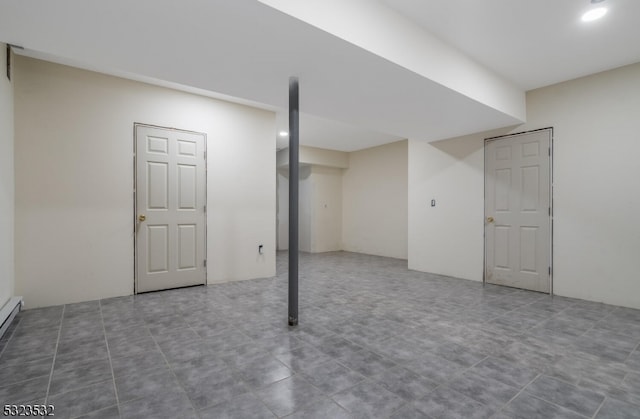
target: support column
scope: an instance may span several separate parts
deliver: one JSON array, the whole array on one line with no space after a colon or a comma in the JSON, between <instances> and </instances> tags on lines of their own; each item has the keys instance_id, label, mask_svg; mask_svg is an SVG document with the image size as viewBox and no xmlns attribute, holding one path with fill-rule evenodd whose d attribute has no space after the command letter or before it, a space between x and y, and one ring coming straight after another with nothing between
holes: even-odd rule
<instances>
[{"instance_id":1,"label":"support column","mask_svg":"<svg viewBox=\"0 0 640 419\"><path fill-rule=\"evenodd\" d=\"M299 240L298 221L299 215L298 211L299 197L299 94L298 79L295 77L290 77L289 82L289 239L288 262L289 266L288 273L289 286L288 303L288 324L295 327L298 323L298 262Z\"/></svg>"}]
</instances>

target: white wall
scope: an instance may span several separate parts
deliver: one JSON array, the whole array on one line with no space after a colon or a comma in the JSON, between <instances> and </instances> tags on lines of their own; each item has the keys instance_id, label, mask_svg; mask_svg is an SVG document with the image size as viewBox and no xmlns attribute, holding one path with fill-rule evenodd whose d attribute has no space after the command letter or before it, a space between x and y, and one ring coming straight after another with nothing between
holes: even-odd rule
<instances>
[{"instance_id":1,"label":"white wall","mask_svg":"<svg viewBox=\"0 0 640 419\"><path fill-rule=\"evenodd\" d=\"M533 91L528 93L528 121L524 129L554 126L554 286L556 294L640 308L640 161L640 63L633 65Z\"/></svg>"},{"instance_id":2,"label":"white wall","mask_svg":"<svg viewBox=\"0 0 640 419\"><path fill-rule=\"evenodd\" d=\"M407 258L408 200L408 144L407 140L349 153L349 168L343 172L343 228L342 235L343 249L349 251L405 259Z\"/></svg>"},{"instance_id":3,"label":"white wall","mask_svg":"<svg viewBox=\"0 0 640 419\"><path fill-rule=\"evenodd\" d=\"M6 76L6 63L5 44L0 43L0 179L0 309L14 293L14 98L14 89L13 85Z\"/></svg>"},{"instance_id":4,"label":"white wall","mask_svg":"<svg viewBox=\"0 0 640 419\"><path fill-rule=\"evenodd\" d=\"M16 292L25 296L26 306L34 307L131 294L133 290L133 123L138 122L207 133L208 161L208 283L275 275L275 115L270 112L27 58L18 57L15 77L16 151ZM258 255L258 244L264 244L265 255Z\"/></svg>"},{"instance_id":5,"label":"white wall","mask_svg":"<svg viewBox=\"0 0 640 419\"><path fill-rule=\"evenodd\" d=\"M640 224L637 219L640 212L640 139L638 118L640 108L640 63L532 91L527 94L527 123L508 131L515 132L554 126L554 290L556 294L619 305L640 308L640 257ZM409 142L409 268L476 280L482 279L483 241L483 138L508 132L486 133L429 144L413 141ZM436 208L429 208L428 203L432 197L438 199Z\"/></svg>"},{"instance_id":6,"label":"white wall","mask_svg":"<svg viewBox=\"0 0 640 419\"><path fill-rule=\"evenodd\" d=\"M409 140L408 165L409 169L408 224L408 268L412 269L474 280L482 280L483 258L483 206L477 204L483 202L484 191L483 174L483 136L470 136L450 140L431 143ZM431 207L431 199L436 199L436 207Z\"/></svg>"}]
</instances>

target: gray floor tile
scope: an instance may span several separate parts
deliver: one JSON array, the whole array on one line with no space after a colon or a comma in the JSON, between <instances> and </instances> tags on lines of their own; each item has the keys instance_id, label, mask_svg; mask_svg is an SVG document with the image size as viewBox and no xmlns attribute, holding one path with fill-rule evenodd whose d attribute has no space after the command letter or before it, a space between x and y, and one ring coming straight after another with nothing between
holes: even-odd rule
<instances>
[{"instance_id":1,"label":"gray floor tile","mask_svg":"<svg viewBox=\"0 0 640 419\"><path fill-rule=\"evenodd\" d=\"M419 374L435 382L439 383L446 382L465 370L464 367L432 354L425 354L418 360L405 365L406 368Z\"/></svg>"},{"instance_id":2,"label":"gray floor tile","mask_svg":"<svg viewBox=\"0 0 640 419\"><path fill-rule=\"evenodd\" d=\"M89 385L107 380L112 380L112 376L111 367L108 359L97 362L93 361L82 364L72 369L61 369L55 368L52 377L49 389L49 394L56 394L69 391L81 387L85 387Z\"/></svg>"},{"instance_id":3,"label":"gray floor tile","mask_svg":"<svg viewBox=\"0 0 640 419\"><path fill-rule=\"evenodd\" d=\"M197 415L189 399L185 393L181 391L171 391L120 404L120 413L122 418L126 419L130 418L135 419L145 418L164 419L173 419L177 418L186 419L196 419Z\"/></svg>"},{"instance_id":4,"label":"gray floor tile","mask_svg":"<svg viewBox=\"0 0 640 419\"><path fill-rule=\"evenodd\" d=\"M369 377L382 372L396 365L394 362L371 351L365 350L359 352L338 358L338 362L343 365L365 376Z\"/></svg>"},{"instance_id":5,"label":"gray floor tile","mask_svg":"<svg viewBox=\"0 0 640 419\"><path fill-rule=\"evenodd\" d=\"M140 353L125 357L112 357L111 362L114 376L117 378L131 374L140 374L146 371L162 368L167 368L167 364L163 355L158 349Z\"/></svg>"},{"instance_id":6,"label":"gray floor tile","mask_svg":"<svg viewBox=\"0 0 640 419\"><path fill-rule=\"evenodd\" d=\"M428 416L435 418L485 419L489 417L497 410L479 402L446 387L441 387L428 395L424 398L412 403L415 408Z\"/></svg>"},{"instance_id":7,"label":"gray floor tile","mask_svg":"<svg viewBox=\"0 0 640 419\"><path fill-rule=\"evenodd\" d=\"M124 357L146 352L157 350L157 346L154 340L151 336L135 337L134 339L127 338L109 339L109 351L112 357Z\"/></svg>"},{"instance_id":8,"label":"gray floor tile","mask_svg":"<svg viewBox=\"0 0 640 419\"><path fill-rule=\"evenodd\" d=\"M488 406L498 409L518 394L519 389L490 378L468 371L458 378L447 384L447 386L462 394L463 394Z\"/></svg>"},{"instance_id":9,"label":"gray floor tile","mask_svg":"<svg viewBox=\"0 0 640 419\"><path fill-rule=\"evenodd\" d=\"M128 375L115 379L119 402L121 403L133 400L162 394L166 392L174 392L180 390L180 386L173 373L167 368L157 370L149 371L133 375Z\"/></svg>"},{"instance_id":10,"label":"gray floor tile","mask_svg":"<svg viewBox=\"0 0 640 419\"><path fill-rule=\"evenodd\" d=\"M625 363L629 368L634 370L640 372L640 349L637 349L629 355L625 361Z\"/></svg>"},{"instance_id":11,"label":"gray floor tile","mask_svg":"<svg viewBox=\"0 0 640 419\"><path fill-rule=\"evenodd\" d=\"M290 414L319 399L325 396L323 392L301 377L296 375L269 385L255 393L269 408L273 413L280 417Z\"/></svg>"},{"instance_id":12,"label":"gray floor tile","mask_svg":"<svg viewBox=\"0 0 640 419\"><path fill-rule=\"evenodd\" d=\"M434 419L417 409L416 407L411 404L409 404L402 407L391 415L389 419Z\"/></svg>"},{"instance_id":13,"label":"gray floor tile","mask_svg":"<svg viewBox=\"0 0 640 419\"><path fill-rule=\"evenodd\" d=\"M469 367L485 359L487 356L471 350L459 344L452 343L442 345L431 351L435 354L449 361L464 367Z\"/></svg>"},{"instance_id":14,"label":"gray floor tile","mask_svg":"<svg viewBox=\"0 0 640 419\"><path fill-rule=\"evenodd\" d=\"M333 335L328 337L320 339L316 344L316 348L328 355L335 358L348 356L360 351L364 348L340 336Z\"/></svg>"},{"instance_id":15,"label":"gray floor tile","mask_svg":"<svg viewBox=\"0 0 640 419\"><path fill-rule=\"evenodd\" d=\"M211 348L214 353L233 349L244 345L253 343L253 339L240 331L231 329L231 330L214 337L205 340L207 346Z\"/></svg>"},{"instance_id":16,"label":"gray floor tile","mask_svg":"<svg viewBox=\"0 0 640 419\"><path fill-rule=\"evenodd\" d=\"M635 394L640 395L640 373L634 372L629 372L625 377L622 383L621 387L631 393Z\"/></svg>"},{"instance_id":17,"label":"gray floor tile","mask_svg":"<svg viewBox=\"0 0 640 419\"><path fill-rule=\"evenodd\" d=\"M181 316L177 315L168 315L166 316L160 316L151 318L146 320L146 324L151 333L155 335L160 335L168 333L176 329L187 328L188 326L185 320Z\"/></svg>"},{"instance_id":18,"label":"gray floor tile","mask_svg":"<svg viewBox=\"0 0 640 419\"><path fill-rule=\"evenodd\" d=\"M330 361L331 357L325 354L309 344L304 344L288 351L283 351L276 355L275 356L278 360L291 369L295 371L299 371L303 368Z\"/></svg>"},{"instance_id":19,"label":"gray floor tile","mask_svg":"<svg viewBox=\"0 0 640 419\"><path fill-rule=\"evenodd\" d=\"M592 416L596 411L604 399L603 395L594 391L580 388L546 376L542 376L526 387L525 391L535 396L586 416Z\"/></svg>"},{"instance_id":20,"label":"gray floor tile","mask_svg":"<svg viewBox=\"0 0 640 419\"><path fill-rule=\"evenodd\" d=\"M105 335L102 323L100 323L91 327L82 327L80 328L76 327L72 328L62 327L60 333L60 337L58 350L67 345L76 345L88 341L102 339L104 340Z\"/></svg>"},{"instance_id":21,"label":"gray floor tile","mask_svg":"<svg viewBox=\"0 0 640 419\"><path fill-rule=\"evenodd\" d=\"M267 357L256 360L238 367L239 370L243 379L246 383L254 388L259 388L264 386L281 380L291 376L294 372L272 356L267 356Z\"/></svg>"},{"instance_id":22,"label":"gray floor tile","mask_svg":"<svg viewBox=\"0 0 640 419\"><path fill-rule=\"evenodd\" d=\"M360 374L341 365L334 360L324 363L315 365L301 369L302 376L315 386L322 390L327 394L331 394L336 393L354 386L366 378Z\"/></svg>"},{"instance_id":23,"label":"gray floor tile","mask_svg":"<svg viewBox=\"0 0 640 419\"><path fill-rule=\"evenodd\" d=\"M612 399L607 399L596 416L597 419L637 419L640 415L640 405L635 405Z\"/></svg>"},{"instance_id":24,"label":"gray floor tile","mask_svg":"<svg viewBox=\"0 0 640 419\"><path fill-rule=\"evenodd\" d=\"M332 397L333 400L355 417L362 417L381 418L390 416L395 411L399 409L404 403L402 399L379 385L371 381L365 381L352 388L339 393Z\"/></svg>"},{"instance_id":25,"label":"gray floor tile","mask_svg":"<svg viewBox=\"0 0 640 419\"><path fill-rule=\"evenodd\" d=\"M250 391L249 387L245 384L239 372L235 369L227 365L222 365L211 363L203 363L201 369L178 367L174 366L174 370L187 394L197 410L217 404L225 400L230 399Z\"/></svg>"},{"instance_id":26,"label":"gray floor tile","mask_svg":"<svg viewBox=\"0 0 640 419\"><path fill-rule=\"evenodd\" d=\"M18 382L44 376L49 376L53 366L53 358L51 357L41 359L37 360L15 365L11 365L3 368L0 364L0 386L4 386Z\"/></svg>"},{"instance_id":27,"label":"gray floor tile","mask_svg":"<svg viewBox=\"0 0 640 419\"><path fill-rule=\"evenodd\" d=\"M171 364L171 368L180 381L184 383L194 383L209 375L221 372L226 372L231 369L228 363L222 359L211 355L195 358L187 361Z\"/></svg>"},{"instance_id":28,"label":"gray floor tile","mask_svg":"<svg viewBox=\"0 0 640 419\"><path fill-rule=\"evenodd\" d=\"M255 340L254 345L274 355L276 355L287 352L303 345L304 343L291 334L285 333L273 337Z\"/></svg>"},{"instance_id":29,"label":"gray floor tile","mask_svg":"<svg viewBox=\"0 0 640 419\"><path fill-rule=\"evenodd\" d=\"M238 366L255 361L255 360L272 355L272 352L252 342L238 347L214 351L216 355L226 362L231 365Z\"/></svg>"},{"instance_id":30,"label":"gray floor tile","mask_svg":"<svg viewBox=\"0 0 640 419\"><path fill-rule=\"evenodd\" d=\"M491 378L519 389L531 382L538 374L534 371L519 365L491 357L489 357L473 367L472 371L480 375Z\"/></svg>"},{"instance_id":31,"label":"gray floor tile","mask_svg":"<svg viewBox=\"0 0 640 419\"><path fill-rule=\"evenodd\" d=\"M573 411L564 408L554 404L549 403L534 396L528 393L524 392L520 394L506 406L505 411L512 417L520 419L584 419L584 416L578 414Z\"/></svg>"},{"instance_id":32,"label":"gray floor tile","mask_svg":"<svg viewBox=\"0 0 640 419\"><path fill-rule=\"evenodd\" d=\"M354 417L333 401L329 399L324 399L301 409L289 416L287 416L287 419L325 419L329 418L334 419L350 419Z\"/></svg>"},{"instance_id":33,"label":"gray floor tile","mask_svg":"<svg viewBox=\"0 0 640 419\"><path fill-rule=\"evenodd\" d=\"M89 362L94 362L99 363L109 359L109 354L106 345L93 349L85 349L81 351L76 351L66 354L57 354L55 361L55 369L60 370L75 369Z\"/></svg>"},{"instance_id":34,"label":"gray floor tile","mask_svg":"<svg viewBox=\"0 0 640 419\"><path fill-rule=\"evenodd\" d=\"M117 406L112 406L107 408L95 411L78 417L77 419L119 419L120 417L119 410Z\"/></svg>"},{"instance_id":35,"label":"gray floor tile","mask_svg":"<svg viewBox=\"0 0 640 419\"><path fill-rule=\"evenodd\" d=\"M0 386L0 405L2 406L6 404L23 404L30 401L44 399L46 395L49 381L49 377L47 376L37 378Z\"/></svg>"},{"instance_id":36,"label":"gray floor tile","mask_svg":"<svg viewBox=\"0 0 640 419\"><path fill-rule=\"evenodd\" d=\"M21 312L0 342L0 397L17 402L44 402L49 384L51 398L59 398L60 403L72 403L72 394L94 387L93 381L105 378L104 386L113 381L104 366L110 362L122 396L123 417L141 415L148 417L195 416L194 405L210 415L222 417L272 416L272 412L253 394L284 381L305 380L325 396L293 413L299 416L341 416L347 411L325 398L332 395L354 408L350 416L425 417L429 414L443 417L484 416L498 407L515 390L529 386L497 414L496 418L537 417L578 417L570 408L590 416L600 407L601 416L624 415L628 407L640 405L640 311L460 280L406 270L406 261L344 252L322 254L301 254L300 326L286 326L287 285L286 253L277 254L277 277L158 292ZM113 403L85 413L96 417L118 415ZM392 405L376 409L375 394ZM48 382L54 355L55 359L53 382ZM243 399L249 410L242 410Z\"/></svg>"},{"instance_id":37,"label":"gray floor tile","mask_svg":"<svg viewBox=\"0 0 640 419\"><path fill-rule=\"evenodd\" d=\"M277 417L252 393L246 393L218 404L210 408L205 409L199 412L200 419L244 419L248 418L263 419L273 419Z\"/></svg>"},{"instance_id":38,"label":"gray floor tile","mask_svg":"<svg viewBox=\"0 0 640 419\"><path fill-rule=\"evenodd\" d=\"M208 356L214 354L213 350L201 341L196 341L186 342L174 341L167 343L161 343L160 346L162 352L170 364L188 361L192 359Z\"/></svg>"},{"instance_id":39,"label":"gray floor tile","mask_svg":"<svg viewBox=\"0 0 640 419\"><path fill-rule=\"evenodd\" d=\"M73 390L55 395L49 397L47 404L51 404L55 406L55 417L68 418L74 418L81 415L92 412L114 405L116 401L113 381L106 381L101 383Z\"/></svg>"},{"instance_id":40,"label":"gray floor tile","mask_svg":"<svg viewBox=\"0 0 640 419\"><path fill-rule=\"evenodd\" d=\"M402 367L393 367L371 377L371 379L386 389L400 397L406 401L413 401L424 397L439 385L438 384L420 375L410 371Z\"/></svg>"}]
</instances>

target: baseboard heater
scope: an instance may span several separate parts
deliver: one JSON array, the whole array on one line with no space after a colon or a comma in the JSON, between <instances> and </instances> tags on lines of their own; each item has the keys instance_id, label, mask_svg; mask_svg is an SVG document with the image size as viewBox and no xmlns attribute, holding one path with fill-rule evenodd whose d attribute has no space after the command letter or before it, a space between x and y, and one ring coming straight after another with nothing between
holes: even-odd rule
<instances>
[{"instance_id":1,"label":"baseboard heater","mask_svg":"<svg viewBox=\"0 0 640 419\"><path fill-rule=\"evenodd\" d=\"M0 339L1 339L9 327L11 323L15 317L21 309L23 305L23 301L22 297L12 297L0 310Z\"/></svg>"}]
</instances>

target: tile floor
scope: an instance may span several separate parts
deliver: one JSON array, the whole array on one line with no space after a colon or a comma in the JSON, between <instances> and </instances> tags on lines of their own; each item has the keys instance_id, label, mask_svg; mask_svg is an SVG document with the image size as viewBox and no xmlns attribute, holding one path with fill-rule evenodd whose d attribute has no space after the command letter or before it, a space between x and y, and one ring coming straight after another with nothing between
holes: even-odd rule
<instances>
[{"instance_id":1,"label":"tile floor","mask_svg":"<svg viewBox=\"0 0 640 419\"><path fill-rule=\"evenodd\" d=\"M287 306L286 253L278 256L278 277L116 298L22 312L0 345L0 404L53 404L56 418L270 418L277 417L300 418L640 418L640 311L494 286L406 270L404 261L343 252L301 256L300 299L300 326L291 329L286 326Z\"/></svg>"}]
</instances>

